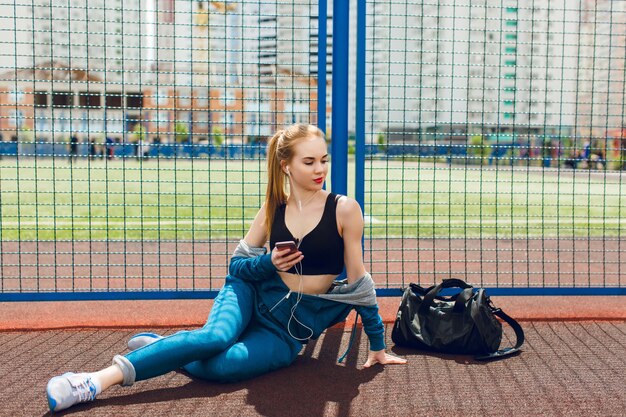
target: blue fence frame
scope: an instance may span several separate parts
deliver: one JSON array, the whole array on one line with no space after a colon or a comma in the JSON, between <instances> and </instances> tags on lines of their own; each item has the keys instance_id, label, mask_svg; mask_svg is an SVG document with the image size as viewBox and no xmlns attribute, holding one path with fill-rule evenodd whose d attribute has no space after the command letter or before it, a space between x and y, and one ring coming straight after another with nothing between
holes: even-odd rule
<instances>
[{"instance_id":1,"label":"blue fence frame","mask_svg":"<svg viewBox=\"0 0 626 417\"><path fill-rule=\"evenodd\" d=\"M355 157L356 199L365 212L365 157L382 153L377 145L365 144L365 107L366 93L365 89L366 61L366 0L357 0L357 10L350 10L348 1L334 0L333 35L332 131L333 135L331 152L333 156L332 184L334 192L347 194L348 160L348 122L345 116L348 112L349 40L349 16L351 11L357 14L356 43L357 47L356 90L356 135ZM98 292L0 293L0 302L13 301L125 300L188 299L199 299L214 298L219 291L194 290L190 291L106 291ZM181 143L173 145L151 145L148 157L172 158L181 157L256 158L265 156L265 146L260 144L214 146ZM626 295L626 288L618 287L505 287L486 287L491 296L533 296ZM326 30L327 5L325 1L319 1L319 17L318 80L317 86L319 127L325 131L326 111ZM0 154L29 156L42 155L69 156L68 143L51 143L37 142L19 145L12 142L1 142ZM403 155L463 157L467 155L467 147L455 145L408 145L395 146L383 154L387 156ZM136 157L136 144L112 144L116 157ZM385 297L396 297L402 294L402 288L377 289L377 295ZM491 157L499 159L512 145L505 148L496 148ZM78 148L79 155L89 155L88 144L81 144Z\"/></svg>"},{"instance_id":2,"label":"blue fence frame","mask_svg":"<svg viewBox=\"0 0 626 417\"><path fill-rule=\"evenodd\" d=\"M230 144L218 146L210 144L198 144L181 143L177 144L150 144L148 152L142 157L153 158L198 158L209 157L213 158L250 159L264 158L266 154L266 145L257 143L244 145ZM68 157L70 153L67 143L63 142L52 143L48 142L36 142L19 144L15 142L0 143L0 155L30 157L44 157L48 156L63 157ZM139 146L135 143L117 143L110 146L113 158L127 158L140 157L137 153ZM89 144L83 142L77 146L76 156L99 158L106 158L107 154L103 152L90 154Z\"/></svg>"},{"instance_id":3,"label":"blue fence frame","mask_svg":"<svg viewBox=\"0 0 626 417\"><path fill-rule=\"evenodd\" d=\"M0 302L67 301L96 301L119 300L163 300L186 299L214 299L220 291L215 290L169 291L130 291L72 292L57 292L35 293L28 292L20 293L0 293ZM490 296L626 296L626 288L591 287L579 288L552 287L532 288L522 288L484 287ZM377 297L401 297L404 290L400 288L376 289ZM443 290L442 295L451 295L454 290Z\"/></svg>"}]
</instances>

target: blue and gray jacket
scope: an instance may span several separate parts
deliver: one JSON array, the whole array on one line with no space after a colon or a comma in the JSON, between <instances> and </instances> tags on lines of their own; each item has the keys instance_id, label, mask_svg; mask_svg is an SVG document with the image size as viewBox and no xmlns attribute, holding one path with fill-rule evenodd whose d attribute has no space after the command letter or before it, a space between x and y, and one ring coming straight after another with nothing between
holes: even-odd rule
<instances>
[{"instance_id":1,"label":"blue and gray jacket","mask_svg":"<svg viewBox=\"0 0 626 417\"><path fill-rule=\"evenodd\" d=\"M270 313L272 317L284 325L289 325L289 331L299 338L307 338L316 339L326 328L343 321L353 308L362 317L363 327L370 341L370 350L377 351L385 348L383 323L378 311L374 283L369 272L352 284L345 281L336 281L329 293L316 295L301 294L301 298L295 313L297 320L290 321L292 309L300 295L294 293L284 284L271 260L266 248L252 247L241 239L230 260L229 271L230 275L253 283L257 291L257 297L260 311ZM307 327L300 326L299 321Z\"/></svg>"}]
</instances>

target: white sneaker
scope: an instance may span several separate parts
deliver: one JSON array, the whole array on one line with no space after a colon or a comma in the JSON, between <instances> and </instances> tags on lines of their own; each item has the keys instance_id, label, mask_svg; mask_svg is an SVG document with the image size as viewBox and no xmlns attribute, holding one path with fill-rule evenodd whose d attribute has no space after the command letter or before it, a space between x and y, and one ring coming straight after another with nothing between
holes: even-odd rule
<instances>
[{"instance_id":1,"label":"white sneaker","mask_svg":"<svg viewBox=\"0 0 626 417\"><path fill-rule=\"evenodd\" d=\"M48 382L46 390L48 403L51 412L63 410L68 408L78 403L93 401L99 392L96 385L86 373L77 374L69 372L60 376L54 377Z\"/></svg>"},{"instance_id":2,"label":"white sneaker","mask_svg":"<svg viewBox=\"0 0 626 417\"><path fill-rule=\"evenodd\" d=\"M130 338L127 344L128 349L132 351L152 343L163 338L164 337L153 333L139 333Z\"/></svg>"}]
</instances>

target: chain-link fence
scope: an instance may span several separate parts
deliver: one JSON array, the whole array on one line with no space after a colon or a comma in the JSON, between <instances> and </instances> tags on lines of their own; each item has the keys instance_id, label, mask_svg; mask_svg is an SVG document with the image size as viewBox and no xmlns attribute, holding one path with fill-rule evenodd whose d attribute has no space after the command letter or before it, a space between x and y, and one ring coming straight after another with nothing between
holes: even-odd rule
<instances>
[{"instance_id":1,"label":"chain-link fence","mask_svg":"<svg viewBox=\"0 0 626 417\"><path fill-rule=\"evenodd\" d=\"M402 286L411 281L431 282L454 275L485 286L512 287L516 294L524 288L539 288L538 294L548 292L544 287L568 288L584 293L587 287L622 287L625 262L622 245L624 218L624 174L626 150L624 115L626 28L626 2L549 0L544 2L444 0L367 2L367 22L362 31L366 46L364 94L365 98L366 210L370 221L368 227L370 269L386 274L390 287Z\"/></svg>"},{"instance_id":2,"label":"chain-link fence","mask_svg":"<svg viewBox=\"0 0 626 417\"><path fill-rule=\"evenodd\" d=\"M621 246L625 188L622 178L626 151L624 124L626 2L550 0L546 2L444 0L319 2L309 1L68 1L0 2L0 158L0 298L7 299L198 297L214 295L221 285L232 248L245 233L262 202L265 190L265 143L277 128L297 122L322 126L331 142L333 177L327 188L356 196L365 211L365 260L384 294L394 294L409 282L428 283L451 276L518 294L530 292L622 293L625 262Z\"/></svg>"}]
</instances>

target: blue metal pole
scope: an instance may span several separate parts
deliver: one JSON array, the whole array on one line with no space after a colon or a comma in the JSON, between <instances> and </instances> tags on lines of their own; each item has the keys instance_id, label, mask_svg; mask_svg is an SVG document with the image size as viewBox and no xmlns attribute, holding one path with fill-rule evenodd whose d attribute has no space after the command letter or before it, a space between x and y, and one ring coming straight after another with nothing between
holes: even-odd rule
<instances>
[{"instance_id":1,"label":"blue metal pole","mask_svg":"<svg viewBox=\"0 0 626 417\"><path fill-rule=\"evenodd\" d=\"M0 302L64 301L111 300L140 300L185 299L214 299L220 291L214 290L155 291L145 291L139 291L69 292L22 292L18 293L6 292L0 293ZM492 296L617 296L626 297L626 287L540 287L526 288L514 287L485 287L486 292ZM379 297L400 297L403 292L403 288L379 288L375 291ZM444 290L441 295L453 295L454 291Z\"/></svg>"},{"instance_id":2,"label":"blue metal pole","mask_svg":"<svg viewBox=\"0 0 626 417\"><path fill-rule=\"evenodd\" d=\"M327 74L326 70L327 60L327 0L320 0L318 3L318 59L317 106L317 126L326 134L326 109L327 105L326 98L326 92Z\"/></svg>"},{"instance_id":3,"label":"blue metal pole","mask_svg":"<svg viewBox=\"0 0 626 417\"><path fill-rule=\"evenodd\" d=\"M333 40L332 85L332 125L331 138L332 170L331 174L332 192L347 195L348 131L348 93L349 87L348 83L349 65L349 6L350 2L345 0L333 0Z\"/></svg>"},{"instance_id":4,"label":"blue metal pole","mask_svg":"<svg viewBox=\"0 0 626 417\"><path fill-rule=\"evenodd\" d=\"M364 202L365 196L365 107L366 82L365 84L366 66L366 0L357 0L357 24L356 79L356 103L355 126L355 138L356 142L355 157L355 198L361 207L364 214L365 208Z\"/></svg>"}]
</instances>

